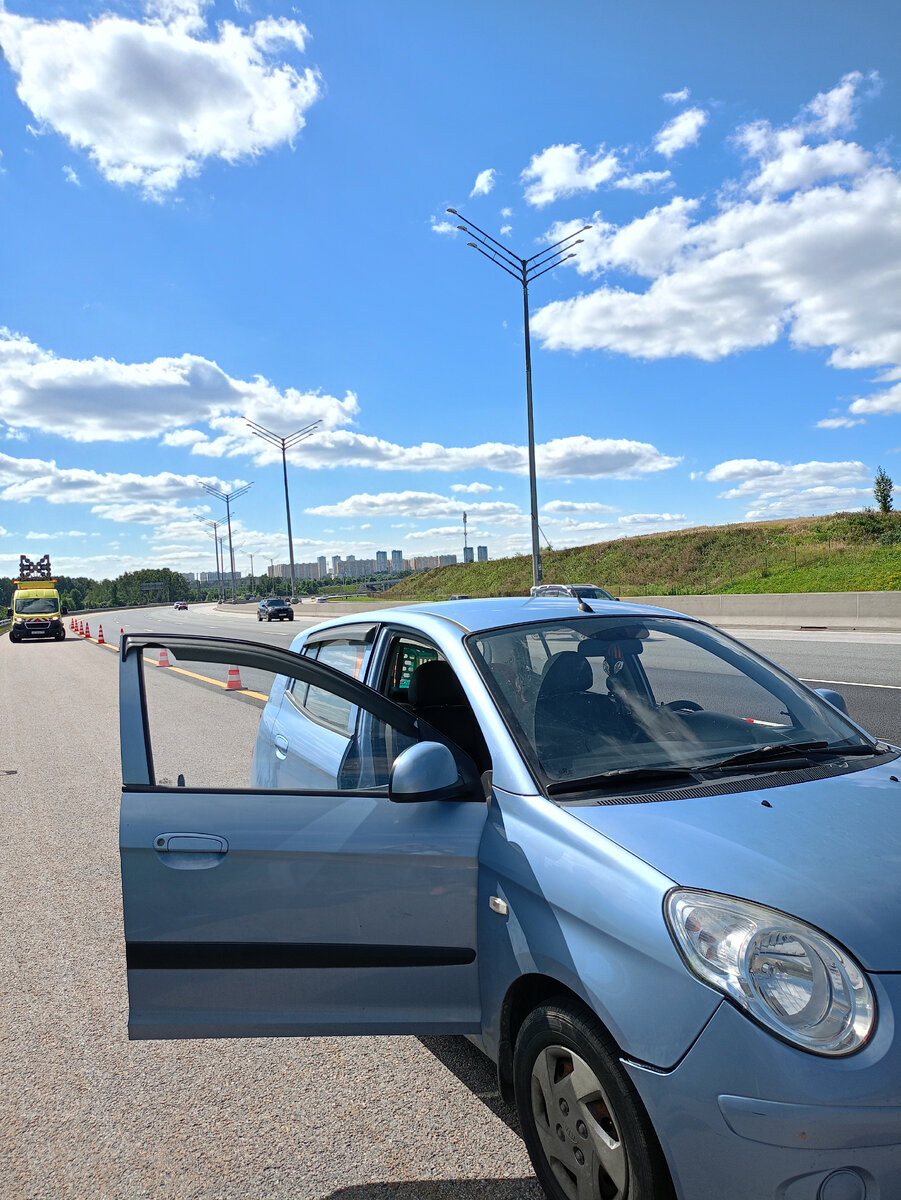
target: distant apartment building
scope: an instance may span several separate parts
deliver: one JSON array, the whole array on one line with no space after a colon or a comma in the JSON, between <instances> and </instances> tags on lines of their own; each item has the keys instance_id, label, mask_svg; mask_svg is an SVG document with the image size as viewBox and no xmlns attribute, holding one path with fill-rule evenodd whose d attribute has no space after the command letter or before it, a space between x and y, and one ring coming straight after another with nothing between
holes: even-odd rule
<instances>
[{"instance_id":1,"label":"distant apartment building","mask_svg":"<svg viewBox=\"0 0 901 1200\"><path fill-rule=\"evenodd\" d=\"M403 552L400 550L391 550L391 569L393 573L399 572L405 570Z\"/></svg>"},{"instance_id":2,"label":"distant apartment building","mask_svg":"<svg viewBox=\"0 0 901 1200\"><path fill-rule=\"evenodd\" d=\"M193 572L179 572L182 578L191 583L195 582L197 578Z\"/></svg>"},{"instance_id":3,"label":"distant apartment building","mask_svg":"<svg viewBox=\"0 0 901 1200\"><path fill-rule=\"evenodd\" d=\"M316 580L321 577L319 563L295 563L294 574L295 580ZM266 570L270 578L278 578L291 579L291 568L290 563L271 564Z\"/></svg>"},{"instance_id":4,"label":"distant apartment building","mask_svg":"<svg viewBox=\"0 0 901 1200\"><path fill-rule=\"evenodd\" d=\"M472 563L474 560L474 551L473 547L468 546L464 547L463 558L463 563Z\"/></svg>"},{"instance_id":5,"label":"distant apartment building","mask_svg":"<svg viewBox=\"0 0 901 1200\"><path fill-rule=\"evenodd\" d=\"M482 562L488 561L488 549L486 545L477 546L477 561Z\"/></svg>"},{"instance_id":6,"label":"distant apartment building","mask_svg":"<svg viewBox=\"0 0 901 1200\"><path fill-rule=\"evenodd\" d=\"M233 575L229 572L219 574L215 572L201 572L199 575L199 581L203 583L217 583L220 579L224 581L238 580L242 577L237 572Z\"/></svg>"},{"instance_id":7,"label":"distant apartment building","mask_svg":"<svg viewBox=\"0 0 901 1200\"><path fill-rule=\"evenodd\" d=\"M442 566L457 565L457 555L455 554L438 555L438 566L444 567Z\"/></svg>"},{"instance_id":8,"label":"distant apartment building","mask_svg":"<svg viewBox=\"0 0 901 1200\"><path fill-rule=\"evenodd\" d=\"M317 560L317 565L319 573L318 578L323 579L328 575L327 567L327 561L325 556L319 556Z\"/></svg>"},{"instance_id":9,"label":"distant apartment building","mask_svg":"<svg viewBox=\"0 0 901 1200\"><path fill-rule=\"evenodd\" d=\"M376 551L376 573L388 573L388 556L386 551Z\"/></svg>"}]
</instances>

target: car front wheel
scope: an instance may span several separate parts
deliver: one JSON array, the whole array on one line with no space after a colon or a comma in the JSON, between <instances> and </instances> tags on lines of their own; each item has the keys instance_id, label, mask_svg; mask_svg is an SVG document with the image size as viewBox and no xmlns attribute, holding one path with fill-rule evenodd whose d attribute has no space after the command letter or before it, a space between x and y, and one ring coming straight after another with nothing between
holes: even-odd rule
<instances>
[{"instance_id":1,"label":"car front wheel","mask_svg":"<svg viewBox=\"0 0 901 1200\"><path fill-rule=\"evenodd\" d=\"M525 1142L539 1182L551 1200L675 1200L672 1185L657 1138L635 1090L619 1064L615 1050L605 1030L589 1010L562 996L533 1010L521 1026L514 1050L514 1089Z\"/></svg>"}]
</instances>

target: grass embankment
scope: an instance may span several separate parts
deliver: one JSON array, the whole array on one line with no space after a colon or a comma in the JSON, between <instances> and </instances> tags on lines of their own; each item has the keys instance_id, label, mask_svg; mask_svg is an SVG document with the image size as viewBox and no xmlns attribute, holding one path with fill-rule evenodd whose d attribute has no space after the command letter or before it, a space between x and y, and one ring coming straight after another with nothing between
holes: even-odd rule
<instances>
[{"instance_id":1,"label":"grass embankment","mask_svg":"<svg viewBox=\"0 0 901 1200\"><path fill-rule=\"evenodd\" d=\"M724 593L874 591L901 589L901 513L861 512L778 521L707 527L641 536L563 550L542 552L544 582L594 582L619 595L676 595ZM439 568L409 577L384 594L386 599L435 599L458 593L479 597L527 594L531 583L531 556Z\"/></svg>"}]
</instances>

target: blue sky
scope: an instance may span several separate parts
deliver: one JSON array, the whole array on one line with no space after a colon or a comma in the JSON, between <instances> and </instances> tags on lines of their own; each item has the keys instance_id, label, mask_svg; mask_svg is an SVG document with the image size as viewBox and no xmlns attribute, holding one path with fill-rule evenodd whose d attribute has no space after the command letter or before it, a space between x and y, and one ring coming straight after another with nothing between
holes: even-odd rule
<instances>
[{"instance_id":1,"label":"blue sky","mask_svg":"<svg viewBox=\"0 0 901 1200\"><path fill-rule=\"evenodd\" d=\"M444 210L451 205L526 258L583 223L592 224L574 261L536 281L531 294L540 527L555 548L655 530L857 508L869 502L878 464L901 482L901 42L897 6L887 3L624 3L324 0L293 6L277 0L111 0L107 3L0 0L0 207L0 572L14 574L20 553L50 554L57 572L105 577L150 564L188 571L212 569L212 544L200 520L225 516L202 488L254 485L233 511L239 570L288 558L280 461L244 426L246 416L284 435L318 419L318 433L292 452L289 469L296 556L461 553L461 514L492 556L529 551L521 297L516 283L469 249Z\"/></svg>"}]
</instances>

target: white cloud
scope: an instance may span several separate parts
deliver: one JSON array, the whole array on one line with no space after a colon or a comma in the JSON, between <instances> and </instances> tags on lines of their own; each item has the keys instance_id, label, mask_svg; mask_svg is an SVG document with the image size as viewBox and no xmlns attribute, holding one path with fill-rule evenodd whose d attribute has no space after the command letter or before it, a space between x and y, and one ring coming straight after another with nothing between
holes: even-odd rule
<instances>
[{"instance_id":1,"label":"white cloud","mask_svg":"<svg viewBox=\"0 0 901 1200\"><path fill-rule=\"evenodd\" d=\"M738 486L720 494L722 498L733 499L755 494L767 499L802 488L806 489L855 483L868 474L867 466L859 461L823 462L817 461L795 464L785 464L769 460L747 459L735 459L720 463L706 473L704 477L707 481L717 483L738 483Z\"/></svg>"},{"instance_id":2,"label":"white cloud","mask_svg":"<svg viewBox=\"0 0 901 1200\"><path fill-rule=\"evenodd\" d=\"M509 237L512 233L512 226L508 224L500 226L500 236Z\"/></svg>"},{"instance_id":3,"label":"white cloud","mask_svg":"<svg viewBox=\"0 0 901 1200\"><path fill-rule=\"evenodd\" d=\"M506 218L511 218L513 215L513 209L509 207L505 207L500 210L501 217Z\"/></svg>"},{"instance_id":4,"label":"white cloud","mask_svg":"<svg viewBox=\"0 0 901 1200\"><path fill-rule=\"evenodd\" d=\"M785 464L769 460L739 459L720 463L703 476L709 481L716 483L737 483L734 487L719 494L723 500L744 499L752 505L745 514L745 520L762 520L827 513L841 509L855 508L872 495L872 488L858 486L869 474L868 468L860 461L828 462L815 461L797 464Z\"/></svg>"},{"instance_id":5,"label":"white cloud","mask_svg":"<svg viewBox=\"0 0 901 1200\"><path fill-rule=\"evenodd\" d=\"M477 482L463 483L452 484L450 490L459 493L484 494L488 493L494 490L492 486Z\"/></svg>"},{"instance_id":6,"label":"white cloud","mask_svg":"<svg viewBox=\"0 0 901 1200\"><path fill-rule=\"evenodd\" d=\"M431 230L435 233L442 235L451 235L455 236L459 232L456 225L445 219L440 220L433 216L430 219Z\"/></svg>"},{"instance_id":7,"label":"white cloud","mask_svg":"<svg viewBox=\"0 0 901 1200\"><path fill-rule=\"evenodd\" d=\"M86 537L87 533L83 531L73 530L66 530L68 531L44 532L30 531L24 535L26 539L38 539L47 540L61 538L79 538Z\"/></svg>"},{"instance_id":8,"label":"white cloud","mask_svg":"<svg viewBox=\"0 0 901 1200\"><path fill-rule=\"evenodd\" d=\"M404 491L373 494L365 493L353 495L337 503L311 507L304 510L311 515L338 518L405 516L423 519L458 518L462 525L462 501L429 492ZM519 506L505 501L467 503L467 511L472 520L501 520L512 517L518 521L523 518Z\"/></svg>"},{"instance_id":9,"label":"white cloud","mask_svg":"<svg viewBox=\"0 0 901 1200\"><path fill-rule=\"evenodd\" d=\"M238 412L267 427L296 428L318 419L326 429L345 424L358 412L356 397L349 393L343 399L289 389L281 391L260 376L249 382L232 378L213 362L199 356L161 357L147 363L121 363L113 359L60 359L23 336L0 327L0 410L6 423L13 428L52 429L55 434L78 442L127 441L167 434L166 445L209 444L207 435L181 427L193 422L213 423ZM241 418L235 418L244 436L248 433ZM220 452L227 453L232 447L233 438Z\"/></svg>"},{"instance_id":10,"label":"white cloud","mask_svg":"<svg viewBox=\"0 0 901 1200\"><path fill-rule=\"evenodd\" d=\"M98 472L81 468L59 468L55 462L36 459L21 459L0 453L0 501L26 503L37 497L53 504L84 503L96 506L91 510L103 516L109 516L108 507L134 504L163 506L167 511L185 513L177 507L180 501L194 500L193 507L207 499L203 486L208 483L222 491L241 486L242 480L226 482L215 476L178 475L167 471L148 476L135 473Z\"/></svg>"},{"instance_id":11,"label":"white cloud","mask_svg":"<svg viewBox=\"0 0 901 1200\"><path fill-rule=\"evenodd\" d=\"M779 496L770 500L762 500L746 512L745 519L751 521L768 520L813 515L820 515L836 511L846 511L860 508L873 499L872 488L841 488L827 486L800 490Z\"/></svg>"},{"instance_id":12,"label":"white cloud","mask_svg":"<svg viewBox=\"0 0 901 1200\"><path fill-rule=\"evenodd\" d=\"M706 217L700 215L702 199L679 197L619 227L596 216L574 263L582 275L614 271L643 277L651 281L641 290L607 284L575 298L549 304L534 314L533 329L547 347L561 349L604 348L647 359L686 355L711 362L741 350L772 344L785 335L796 348L829 348L829 365L842 368L899 368L901 353L901 173L871 158L864 167L861 148L828 142L819 158L784 158L787 144L798 148L796 126L788 139L766 127L754 152L762 166L745 185L732 184L721 193L719 207ZM891 389L854 400L852 413L899 411L901 393ZM829 161L862 168L840 180L809 182ZM823 100L818 128L838 122L846 104ZM782 180L796 185L787 195L776 194L778 164ZM768 188L760 187L761 172L771 168ZM746 152L750 145L746 126L740 143Z\"/></svg>"},{"instance_id":13,"label":"white cloud","mask_svg":"<svg viewBox=\"0 0 901 1200\"><path fill-rule=\"evenodd\" d=\"M855 399L850 406L850 412L855 413L861 413L887 415L901 413L901 383L889 389L875 393L871 396Z\"/></svg>"},{"instance_id":14,"label":"white cloud","mask_svg":"<svg viewBox=\"0 0 901 1200\"><path fill-rule=\"evenodd\" d=\"M816 423L816 428L831 429L848 428L866 423L863 418L858 419L854 419L847 417L834 417L832 418L824 418Z\"/></svg>"},{"instance_id":15,"label":"white cloud","mask_svg":"<svg viewBox=\"0 0 901 1200\"><path fill-rule=\"evenodd\" d=\"M661 98L667 103L673 104L685 102L690 98L690 89L684 86L681 90L672 92L663 93Z\"/></svg>"},{"instance_id":16,"label":"white cloud","mask_svg":"<svg viewBox=\"0 0 901 1200\"><path fill-rule=\"evenodd\" d=\"M567 514L588 513L613 513L619 511L616 507L590 501L564 501L556 500L544 504L541 509L542 513L555 516Z\"/></svg>"},{"instance_id":17,"label":"white cloud","mask_svg":"<svg viewBox=\"0 0 901 1200\"><path fill-rule=\"evenodd\" d=\"M625 175L614 180L612 187L619 189L632 190L640 192L646 192L657 186L671 181L671 174L670 170L658 171L648 171Z\"/></svg>"},{"instance_id":18,"label":"white cloud","mask_svg":"<svg viewBox=\"0 0 901 1200\"><path fill-rule=\"evenodd\" d=\"M708 120L708 115L704 110L697 108L690 108L679 114L661 128L654 138L654 148L668 159L680 150L697 143L701 130Z\"/></svg>"},{"instance_id":19,"label":"white cloud","mask_svg":"<svg viewBox=\"0 0 901 1200\"><path fill-rule=\"evenodd\" d=\"M204 16L206 4L189 0L153 0L146 22L106 13L86 24L71 20L40 20L11 13L0 7L0 46L18 79L17 93L45 130L52 129L77 148L86 151L107 180L120 185L135 185L147 196L158 197L175 189L184 177L198 174L207 160L217 158L232 164L292 142L305 124L304 112L321 96L319 75L310 68L300 71L273 52L288 49L303 52L309 32L296 20L267 18L245 29L225 20L217 26L215 37L209 36Z\"/></svg>"},{"instance_id":20,"label":"white cloud","mask_svg":"<svg viewBox=\"0 0 901 1200\"><path fill-rule=\"evenodd\" d=\"M490 168L480 172L477 176L473 187L470 193L470 197L489 194L495 185L496 179L496 173L495 169Z\"/></svg>"},{"instance_id":21,"label":"white cloud","mask_svg":"<svg viewBox=\"0 0 901 1200\"><path fill-rule=\"evenodd\" d=\"M525 186L525 200L534 207L542 207L557 199L586 191L593 191L621 171L617 155L601 146L594 155L590 155L578 143L568 145L558 144L549 147L531 158L529 165L521 172L521 179Z\"/></svg>"},{"instance_id":22,"label":"white cloud","mask_svg":"<svg viewBox=\"0 0 901 1200\"><path fill-rule=\"evenodd\" d=\"M685 522L688 518L683 514L672 514L668 513L650 514L631 514L618 518L618 524L630 526L634 525L655 526Z\"/></svg>"},{"instance_id":23,"label":"white cloud","mask_svg":"<svg viewBox=\"0 0 901 1200\"><path fill-rule=\"evenodd\" d=\"M76 171L70 166L64 165L62 169L66 181L72 185L80 187L81 183Z\"/></svg>"},{"instance_id":24,"label":"white cloud","mask_svg":"<svg viewBox=\"0 0 901 1200\"><path fill-rule=\"evenodd\" d=\"M357 467L386 471L466 472L476 469L523 475L528 473L527 447L501 443L484 443L466 447L448 447L434 442L405 446L373 436L334 428L315 435L298 450L295 462L310 470ZM682 460L663 454L651 444L623 439L596 439L581 435L551 440L536 447L537 473L544 478L589 477L613 477L622 478L669 469ZM280 461L280 453L248 434L241 418L219 418L210 422L211 427L224 431L219 438L194 444L191 453L213 457L255 454L255 461L262 464Z\"/></svg>"}]
</instances>

